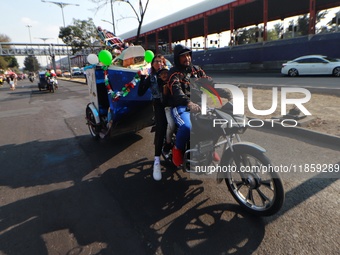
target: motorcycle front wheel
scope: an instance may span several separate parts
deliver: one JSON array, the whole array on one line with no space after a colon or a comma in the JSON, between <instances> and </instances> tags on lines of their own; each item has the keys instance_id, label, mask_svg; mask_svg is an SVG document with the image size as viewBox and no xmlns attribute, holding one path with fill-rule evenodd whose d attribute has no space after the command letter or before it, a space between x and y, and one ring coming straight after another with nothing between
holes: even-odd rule
<instances>
[{"instance_id":1,"label":"motorcycle front wheel","mask_svg":"<svg viewBox=\"0 0 340 255\"><path fill-rule=\"evenodd\" d=\"M55 93L54 92L54 88L53 84L49 84L48 87L49 85L49 92Z\"/></svg>"},{"instance_id":2,"label":"motorcycle front wheel","mask_svg":"<svg viewBox=\"0 0 340 255\"><path fill-rule=\"evenodd\" d=\"M221 165L225 166L229 166L228 171L222 176L225 178L226 184L233 197L243 209L252 214L259 216L269 216L278 212L281 208L283 204L285 195L283 185L279 174L275 172L265 171L271 164L270 160L260 151L251 147L247 147L239 151L221 158Z\"/></svg>"}]
</instances>

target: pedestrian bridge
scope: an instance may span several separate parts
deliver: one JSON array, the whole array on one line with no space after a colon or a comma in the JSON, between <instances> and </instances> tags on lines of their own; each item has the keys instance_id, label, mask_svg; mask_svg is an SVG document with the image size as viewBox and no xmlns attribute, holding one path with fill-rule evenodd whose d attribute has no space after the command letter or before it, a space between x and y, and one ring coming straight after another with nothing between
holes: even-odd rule
<instances>
[{"instance_id":1,"label":"pedestrian bridge","mask_svg":"<svg viewBox=\"0 0 340 255\"><path fill-rule=\"evenodd\" d=\"M36 43L38 44L30 43L16 43L0 42L0 56L34 56L32 55L39 56L45 56L68 55L68 51L71 52L71 47L66 45L67 44L56 44ZM84 54L89 54L92 52L90 48L86 49L85 49L81 52Z\"/></svg>"}]
</instances>

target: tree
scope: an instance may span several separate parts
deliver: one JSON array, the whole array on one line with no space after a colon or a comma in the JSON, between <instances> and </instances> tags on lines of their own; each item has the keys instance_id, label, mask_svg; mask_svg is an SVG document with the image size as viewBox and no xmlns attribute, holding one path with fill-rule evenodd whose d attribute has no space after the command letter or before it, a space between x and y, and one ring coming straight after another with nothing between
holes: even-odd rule
<instances>
[{"instance_id":1,"label":"tree","mask_svg":"<svg viewBox=\"0 0 340 255\"><path fill-rule=\"evenodd\" d=\"M145 6L143 8L143 1L141 0L138 1L138 13L136 10L129 0L117 0L129 4L133 11L138 21L138 26L136 38L135 42L138 43L141 30L142 25L149 1L150 0L146 0Z\"/></svg>"},{"instance_id":2,"label":"tree","mask_svg":"<svg viewBox=\"0 0 340 255\"><path fill-rule=\"evenodd\" d=\"M13 56L7 56L9 57L5 57L5 59L7 62L8 63L8 67L12 69L19 69L19 65L16 58Z\"/></svg>"},{"instance_id":3,"label":"tree","mask_svg":"<svg viewBox=\"0 0 340 255\"><path fill-rule=\"evenodd\" d=\"M339 30L340 18L340 12L336 13L334 17L330 19L327 23L327 27L325 26L321 28L322 31L320 32L337 32Z\"/></svg>"},{"instance_id":4,"label":"tree","mask_svg":"<svg viewBox=\"0 0 340 255\"><path fill-rule=\"evenodd\" d=\"M24 62L24 66L25 70L29 71L30 72L35 72L39 70L40 68L39 62L38 61L36 57L34 56L29 56L25 58Z\"/></svg>"},{"instance_id":5,"label":"tree","mask_svg":"<svg viewBox=\"0 0 340 255\"><path fill-rule=\"evenodd\" d=\"M273 29L268 31L268 41L276 40L282 38L283 38L283 28L284 30L283 23L281 22L274 24Z\"/></svg>"},{"instance_id":6,"label":"tree","mask_svg":"<svg viewBox=\"0 0 340 255\"><path fill-rule=\"evenodd\" d=\"M91 38L93 38L97 36L96 28L92 19L92 18L87 19L89 20L83 20L73 19L73 25L70 25L66 27L60 27L59 38L66 44L71 46L72 50L72 54L74 54L79 51L86 48L93 48L92 41L91 43Z\"/></svg>"},{"instance_id":7,"label":"tree","mask_svg":"<svg viewBox=\"0 0 340 255\"><path fill-rule=\"evenodd\" d=\"M274 41L279 39L280 37L280 32L279 34L277 30L274 26L274 28L267 31L267 41Z\"/></svg>"},{"instance_id":8,"label":"tree","mask_svg":"<svg viewBox=\"0 0 340 255\"><path fill-rule=\"evenodd\" d=\"M8 66L8 62L5 57L0 56L0 69L6 69ZM4 34L0 34L0 42L10 42L11 40L9 36L8 38L8 36ZM9 48L9 46L5 45L1 46L6 49L7 48Z\"/></svg>"},{"instance_id":9,"label":"tree","mask_svg":"<svg viewBox=\"0 0 340 255\"><path fill-rule=\"evenodd\" d=\"M138 0L138 8L135 8L135 7L131 2L130 0L93 0L91 1L100 4L101 2L101 5L96 9L101 8L110 2L112 8L113 1L114 2L123 2L129 4L133 11L135 16L136 16L138 22L138 26L137 31L135 43L138 43L140 35L141 29L146 11L149 3L149 0ZM112 10L112 19L113 17L113 9L110 10ZM143 3L143 2L145 2L144 6Z\"/></svg>"},{"instance_id":10,"label":"tree","mask_svg":"<svg viewBox=\"0 0 340 255\"><path fill-rule=\"evenodd\" d=\"M238 29L236 39L236 44L239 45L245 44L254 43L256 42L255 35L255 28L251 28L247 29L248 28L241 28L243 29Z\"/></svg>"},{"instance_id":11,"label":"tree","mask_svg":"<svg viewBox=\"0 0 340 255\"><path fill-rule=\"evenodd\" d=\"M298 24L298 31L297 29L298 34L303 36L304 35L308 35L309 31L309 18L307 14L304 15L299 17L297 22Z\"/></svg>"},{"instance_id":12,"label":"tree","mask_svg":"<svg viewBox=\"0 0 340 255\"><path fill-rule=\"evenodd\" d=\"M6 69L8 66L7 62L5 60L1 55L0 57L0 71L2 69Z\"/></svg>"},{"instance_id":13,"label":"tree","mask_svg":"<svg viewBox=\"0 0 340 255\"><path fill-rule=\"evenodd\" d=\"M299 17L297 22L298 24L298 30L297 28L298 35L308 35L309 31L309 14L306 14ZM328 13L327 9L326 11L322 11L317 13L316 18L316 22L314 23L318 24L321 20L321 19L325 18L325 17Z\"/></svg>"}]
</instances>

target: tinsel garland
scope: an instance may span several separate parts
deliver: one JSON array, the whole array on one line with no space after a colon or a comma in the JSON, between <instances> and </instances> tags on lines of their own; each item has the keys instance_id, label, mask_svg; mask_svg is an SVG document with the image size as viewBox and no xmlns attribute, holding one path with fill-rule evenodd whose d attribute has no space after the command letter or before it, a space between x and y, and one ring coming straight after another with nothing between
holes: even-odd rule
<instances>
[{"instance_id":1,"label":"tinsel garland","mask_svg":"<svg viewBox=\"0 0 340 255\"><path fill-rule=\"evenodd\" d=\"M120 91L113 91L110 85L109 79L108 76L108 68L107 66L103 66L102 68L104 72L104 77L105 85L109 94L111 95L113 101L118 101L120 97L126 97L129 93L136 85L138 81L139 78L136 78L139 76L134 77L132 81L124 85Z\"/></svg>"}]
</instances>

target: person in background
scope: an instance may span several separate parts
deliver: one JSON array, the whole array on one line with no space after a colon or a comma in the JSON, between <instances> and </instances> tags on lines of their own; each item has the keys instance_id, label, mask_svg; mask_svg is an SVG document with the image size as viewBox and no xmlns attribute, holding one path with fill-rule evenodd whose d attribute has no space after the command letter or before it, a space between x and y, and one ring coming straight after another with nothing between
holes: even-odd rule
<instances>
[{"instance_id":1,"label":"person in background","mask_svg":"<svg viewBox=\"0 0 340 255\"><path fill-rule=\"evenodd\" d=\"M49 78L47 77L52 77L51 69L46 69L45 75L45 79Z\"/></svg>"},{"instance_id":2,"label":"person in background","mask_svg":"<svg viewBox=\"0 0 340 255\"><path fill-rule=\"evenodd\" d=\"M151 62L151 68L150 73L147 73L147 70L140 71L139 75L141 79L138 88L138 95L142 97L149 88L151 91L154 111L155 117L155 128L156 126L154 142L155 148L153 170L153 179L157 181L161 180L162 177L160 161L160 157L162 150L163 143L166 132L167 126L167 122L164 109L164 106L162 102L162 88L158 83L157 72L164 67L165 63L165 59L163 55L157 54L159 55L155 55Z\"/></svg>"},{"instance_id":3,"label":"person in background","mask_svg":"<svg viewBox=\"0 0 340 255\"><path fill-rule=\"evenodd\" d=\"M8 69L6 73L7 73L7 82L9 83L10 87L11 90L15 90L16 88L17 82L17 78L18 78L17 74L10 69Z\"/></svg>"},{"instance_id":4,"label":"person in background","mask_svg":"<svg viewBox=\"0 0 340 255\"><path fill-rule=\"evenodd\" d=\"M53 69L49 72L51 72L51 77L53 77L55 82L54 81L55 89L58 89L58 83L57 76L54 70Z\"/></svg>"}]
</instances>

